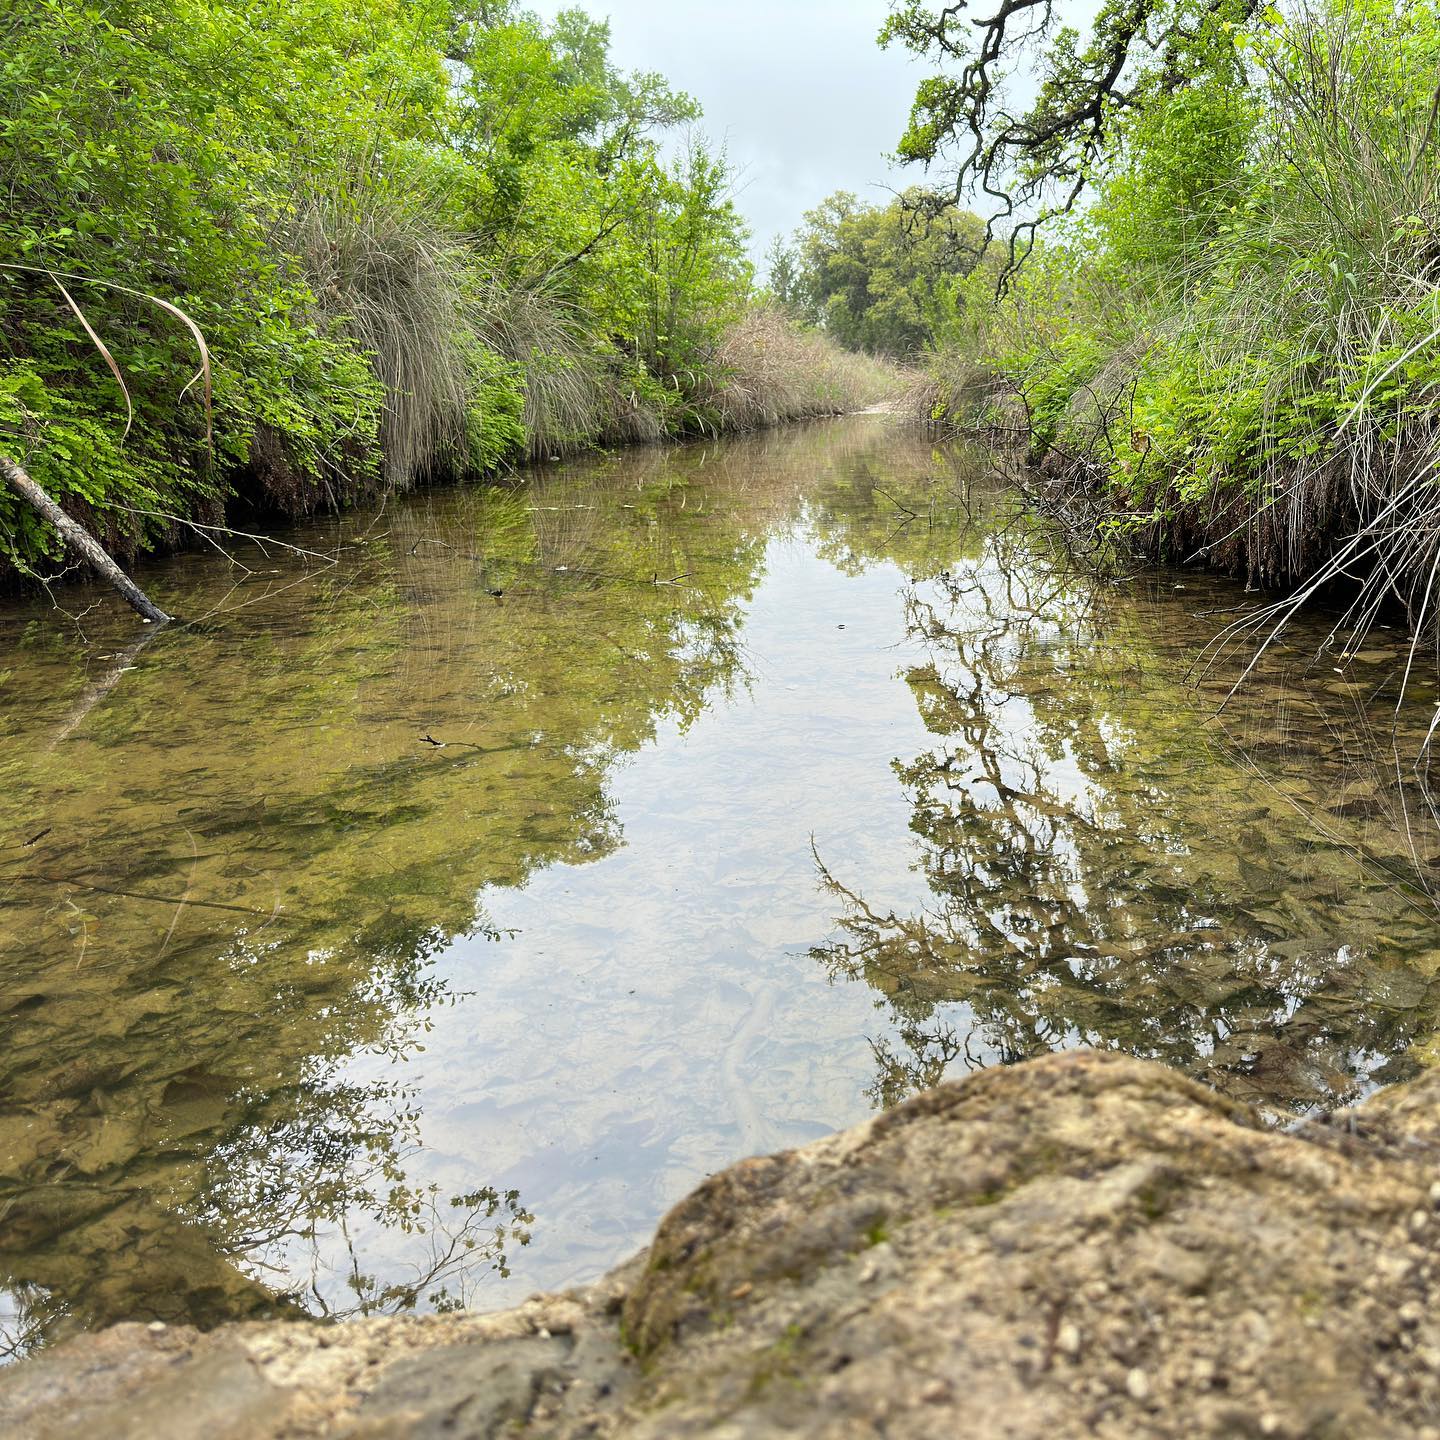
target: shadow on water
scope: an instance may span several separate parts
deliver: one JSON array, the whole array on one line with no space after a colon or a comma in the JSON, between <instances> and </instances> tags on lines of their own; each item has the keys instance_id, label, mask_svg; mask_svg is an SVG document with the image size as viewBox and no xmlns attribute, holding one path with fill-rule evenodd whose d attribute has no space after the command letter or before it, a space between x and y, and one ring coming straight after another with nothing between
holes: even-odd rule
<instances>
[{"instance_id":1,"label":"shadow on water","mask_svg":"<svg viewBox=\"0 0 1440 1440\"><path fill-rule=\"evenodd\" d=\"M101 602L70 623L38 607L0 612L0 1276L10 1349L123 1317L191 1321L496 1303L508 1284L556 1284L623 1258L666 1204L716 1164L850 1122L951 1070L1087 1042L1160 1058L1282 1114L1330 1102L1431 1060L1437 1010L1435 913L1416 878L1440 860L1427 828L1402 824L1384 761L1415 727L1355 754L1395 664L1384 638L1344 662L1315 663L1310 632L1297 631L1216 721L1223 669L1199 689L1187 671L1239 591L1192 577L1102 580L1061 556L968 455L870 419L548 469L511 488L437 494L296 533L299 547L156 566L151 589L195 624L137 641L132 621ZM584 1216L594 1241L548 1261Z\"/></svg>"}]
</instances>

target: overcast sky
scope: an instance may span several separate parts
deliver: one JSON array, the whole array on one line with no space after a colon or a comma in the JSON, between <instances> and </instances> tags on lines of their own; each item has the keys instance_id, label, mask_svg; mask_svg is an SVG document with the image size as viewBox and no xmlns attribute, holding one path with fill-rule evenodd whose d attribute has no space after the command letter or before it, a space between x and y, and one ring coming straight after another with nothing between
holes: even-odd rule
<instances>
[{"instance_id":1,"label":"overcast sky","mask_svg":"<svg viewBox=\"0 0 1440 1440\"><path fill-rule=\"evenodd\" d=\"M752 250L758 257L775 234L793 231L806 211L835 190L847 189L870 201L885 201L885 186L910 183L888 167L884 156L894 149L904 129L914 88L923 71L899 48L881 52L875 38L889 11L888 0L569 0L597 18L611 20L613 57L620 68L658 71L701 103L706 113L700 129L713 141L724 143L734 164L743 171L737 203L753 229ZM566 6L563 0L529 0L547 18Z\"/></svg>"}]
</instances>

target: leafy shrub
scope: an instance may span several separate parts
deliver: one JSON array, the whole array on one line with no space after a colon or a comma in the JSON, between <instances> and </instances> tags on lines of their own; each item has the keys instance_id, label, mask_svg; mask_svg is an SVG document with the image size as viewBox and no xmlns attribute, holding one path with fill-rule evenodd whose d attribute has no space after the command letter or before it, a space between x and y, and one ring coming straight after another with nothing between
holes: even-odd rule
<instances>
[{"instance_id":1,"label":"leafy shrub","mask_svg":"<svg viewBox=\"0 0 1440 1440\"><path fill-rule=\"evenodd\" d=\"M607 27L572 9L548 24L504 0L476 11L437 0L119 0L95 10L74 0L20 0L0 17L0 178L10 199L0 217L0 448L22 459L39 483L124 555L178 541L188 520L221 521L228 505L297 514L425 480L485 474L513 459L606 442L645 440L844 405L846 363L827 352L802 381L777 367L740 366L751 276L725 158L692 138L668 163L660 132L696 118L698 107L654 76L624 76L609 59ZM0 569L32 571L59 561L53 536L0 496ZM178 305L205 334L214 390L194 383L194 336L145 297Z\"/></svg>"}]
</instances>

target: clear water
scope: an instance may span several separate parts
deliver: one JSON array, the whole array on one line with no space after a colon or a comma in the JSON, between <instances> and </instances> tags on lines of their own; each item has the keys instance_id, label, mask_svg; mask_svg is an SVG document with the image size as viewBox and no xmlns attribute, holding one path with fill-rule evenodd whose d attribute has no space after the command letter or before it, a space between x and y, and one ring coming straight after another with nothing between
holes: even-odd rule
<instances>
[{"instance_id":1,"label":"clear water","mask_svg":"<svg viewBox=\"0 0 1440 1440\"><path fill-rule=\"evenodd\" d=\"M287 534L288 549L245 544L151 568L148 586L190 624L152 633L96 592L0 610L0 1320L11 1352L115 1318L191 1319L497 1304L595 1276L639 1247L661 1213L706 1174L746 1154L806 1142L945 1075L1074 1044L1104 1045L1171 1062L1280 1118L1348 1098L1435 1058L1440 947L1428 886L1440 854L1411 765L1436 697L1421 684L1395 716L1396 641L1376 631L1355 654L1319 653L1325 625L1299 626L1217 716L1235 656L1197 682L1195 656L1250 597L1226 582L1160 572L1107 581L1064 558L974 454L865 417L751 439L548 467L506 488L431 494Z\"/></svg>"}]
</instances>

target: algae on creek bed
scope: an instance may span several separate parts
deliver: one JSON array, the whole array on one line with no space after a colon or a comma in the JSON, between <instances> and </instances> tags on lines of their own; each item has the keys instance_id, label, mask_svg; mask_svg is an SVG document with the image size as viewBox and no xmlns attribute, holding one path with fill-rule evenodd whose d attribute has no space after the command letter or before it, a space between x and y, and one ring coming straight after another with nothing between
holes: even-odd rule
<instances>
[{"instance_id":1,"label":"algae on creek bed","mask_svg":"<svg viewBox=\"0 0 1440 1440\"><path fill-rule=\"evenodd\" d=\"M1105 582L1066 560L970 455L870 418L715 445L640 452L537 472L512 488L433 494L287 537L335 562L244 550L250 574L198 557L157 566L150 583L164 604L200 621L132 652L134 625L102 603L73 624L38 606L0 613L0 1009L6 1024L0 1127L1 1251L17 1344L122 1316L209 1319L290 1307L325 1313L496 1300L506 1293L597 1273L636 1245L667 1201L737 1154L842 1125L951 1069L1084 1042L1160 1057L1279 1111L1310 1108L1406 1070L1436 1031L1434 916L1417 892L1385 772L1338 748L1396 657L1383 635L1345 665L1309 664L1324 628L1298 628L1215 724L1186 671L1238 590L1195 577ZM556 1003L575 1012L569 1030L546 1020Z\"/></svg>"}]
</instances>

